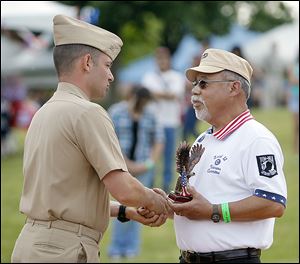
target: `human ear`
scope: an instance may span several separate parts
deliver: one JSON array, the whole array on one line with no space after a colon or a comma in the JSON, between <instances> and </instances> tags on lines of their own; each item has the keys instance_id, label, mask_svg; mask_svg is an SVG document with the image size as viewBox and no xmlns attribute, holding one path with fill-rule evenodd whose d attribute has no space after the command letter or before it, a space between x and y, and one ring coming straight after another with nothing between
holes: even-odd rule
<instances>
[{"instance_id":1,"label":"human ear","mask_svg":"<svg viewBox=\"0 0 300 264\"><path fill-rule=\"evenodd\" d=\"M90 54L88 53L89 54L85 54L82 58L82 66L84 71L90 72L93 64L92 58Z\"/></svg>"},{"instance_id":2,"label":"human ear","mask_svg":"<svg viewBox=\"0 0 300 264\"><path fill-rule=\"evenodd\" d=\"M238 81L233 81L231 84L230 89L230 93L234 96L238 94L242 91L241 87L241 83Z\"/></svg>"}]
</instances>

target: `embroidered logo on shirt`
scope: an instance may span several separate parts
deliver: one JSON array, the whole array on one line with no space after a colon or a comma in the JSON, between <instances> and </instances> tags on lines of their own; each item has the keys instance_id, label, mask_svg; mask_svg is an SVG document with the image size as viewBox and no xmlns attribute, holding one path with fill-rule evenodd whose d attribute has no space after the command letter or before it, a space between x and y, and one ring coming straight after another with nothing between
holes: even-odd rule
<instances>
[{"instance_id":1,"label":"embroidered logo on shirt","mask_svg":"<svg viewBox=\"0 0 300 264\"><path fill-rule=\"evenodd\" d=\"M274 176L278 174L274 155L270 154L271 155L266 155L256 156L258 167L260 177L261 176L272 178Z\"/></svg>"},{"instance_id":2,"label":"embroidered logo on shirt","mask_svg":"<svg viewBox=\"0 0 300 264\"><path fill-rule=\"evenodd\" d=\"M219 160L218 158L215 162L215 165L219 165L221 162L220 158Z\"/></svg>"},{"instance_id":3,"label":"embroidered logo on shirt","mask_svg":"<svg viewBox=\"0 0 300 264\"><path fill-rule=\"evenodd\" d=\"M213 164L211 164L207 171L207 173L219 174L221 173L221 169L222 168L218 167L222 162L223 161L225 162L227 159L228 158L224 155L217 155L213 156L214 161Z\"/></svg>"},{"instance_id":4,"label":"embroidered logo on shirt","mask_svg":"<svg viewBox=\"0 0 300 264\"><path fill-rule=\"evenodd\" d=\"M212 134L213 132L213 128L212 127L210 128L199 138L197 142L199 143L203 141L204 140L206 135L208 134Z\"/></svg>"},{"instance_id":5,"label":"embroidered logo on shirt","mask_svg":"<svg viewBox=\"0 0 300 264\"><path fill-rule=\"evenodd\" d=\"M203 141L205 137L205 135L201 136L198 140L198 144L199 143Z\"/></svg>"}]
</instances>

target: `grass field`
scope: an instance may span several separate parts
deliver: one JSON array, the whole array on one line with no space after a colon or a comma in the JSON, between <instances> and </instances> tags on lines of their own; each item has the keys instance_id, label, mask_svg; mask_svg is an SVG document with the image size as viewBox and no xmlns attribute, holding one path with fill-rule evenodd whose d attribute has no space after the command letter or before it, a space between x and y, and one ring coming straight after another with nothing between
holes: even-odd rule
<instances>
[{"instance_id":1,"label":"grass field","mask_svg":"<svg viewBox=\"0 0 300 264\"><path fill-rule=\"evenodd\" d=\"M273 132L279 140L284 154L285 160L284 170L288 187L288 199L287 208L283 217L276 220L274 235L274 241L272 247L262 253L262 262L283 263L299 263L299 156L292 153L292 120L289 112L282 108L272 111L252 110L252 113L256 119L261 122ZM10 262L11 253L16 239L23 225L25 218L18 210L20 195L22 188L22 148L20 148L19 153L1 160L1 263L6 262ZM140 256L134 258L121 260L125 263L178 263L178 250L173 229L173 224L171 220L168 220L165 225L158 228L143 227L142 232L142 250ZM110 241L111 226L110 225L100 245L101 251L101 262L108 263L111 262L107 255L107 247ZM18 132L18 136L21 146L24 138L24 133ZM199 131L202 131L209 126L201 124ZM157 187L161 180L157 179Z\"/></svg>"}]
</instances>

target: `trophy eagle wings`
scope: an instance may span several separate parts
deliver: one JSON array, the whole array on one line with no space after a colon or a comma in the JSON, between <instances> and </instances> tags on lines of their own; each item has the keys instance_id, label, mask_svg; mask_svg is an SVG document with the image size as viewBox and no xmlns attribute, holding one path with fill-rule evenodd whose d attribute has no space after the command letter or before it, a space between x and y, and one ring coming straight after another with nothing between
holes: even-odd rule
<instances>
[{"instance_id":1,"label":"trophy eagle wings","mask_svg":"<svg viewBox=\"0 0 300 264\"><path fill-rule=\"evenodd\" d=\"M203 145L201 144L197 144L192 147L187 143L184 140L184 142L180 144L176 152L176 170L180 175L177 180L175 190L175 194L185 196L191 195L187 192L186 188L188 181L189 178L195 174L196 173L192 173L192 171L197 163L200 161L202 155L203 155L205 148L201 146Z\"/></svg>"}]
</instances>

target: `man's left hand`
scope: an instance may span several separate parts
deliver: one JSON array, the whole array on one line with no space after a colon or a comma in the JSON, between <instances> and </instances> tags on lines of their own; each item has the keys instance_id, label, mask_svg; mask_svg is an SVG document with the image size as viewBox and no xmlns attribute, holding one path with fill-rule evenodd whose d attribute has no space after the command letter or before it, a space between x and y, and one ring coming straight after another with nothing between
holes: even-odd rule
<instances>
[{"instance_id":1,"label":"man's left hand","mask_svg":"<svg viewBox=\"0 0 300 264\"><path fill-rule=\"evenodd\" d=\"M195 188L191 186L188 187L188 191L191 195L192 193L193 198L191 201L183 203L175 203L168 199L168 203L171 208L172 208L176 215L184 216L192 220L207 219L209 219L211 214L212 207L211 203L195 190Z\"/></svg>"},{"instance_id":2,"label":"man's left hand","mask_svg":"<svg viewBox=\"0 0 300 264\"><path fill-rule=\"evenodd\" d=\"M138 208L138 209L131 207L127 207L126 210L126 217L130 219L152 227L156 227L160 226L165 223L167 219L167 215L163 214L157 215L159 214L155 214L155 212L149 210L142 207Z\"/></svg>"}]
</instances>

